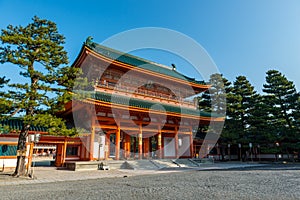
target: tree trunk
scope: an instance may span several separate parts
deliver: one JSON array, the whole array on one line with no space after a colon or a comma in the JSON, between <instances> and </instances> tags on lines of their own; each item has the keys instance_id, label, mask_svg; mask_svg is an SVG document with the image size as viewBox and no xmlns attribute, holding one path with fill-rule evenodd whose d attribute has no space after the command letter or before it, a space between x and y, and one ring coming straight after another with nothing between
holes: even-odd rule
<instances>
[{"instance_id":1,"label":"tree trunk","mask_svg":"<svg viewBox=\"0 0 300 200\"><path fill-rule=\"evenodd\" d=\"M19 136L17 150L17 162L16 166L15 171L12 175L16 177L28 175L26 171L26 162L25 162L27 146L26 145L26 141L28 134L28 133L30 126L29 124L24 124L21 132ZM30 74L31 80L30 92L34 93L35 94L37 90L36 87L36 86L38 79L35 75L31 73L35 71L34 70L33 65L34 61L31 61L31 64L28 66L28 70ZM31 103L26 110L26 115L29 116L27 115L33 116L34 113L34 109ZM36 97L31 95L29 98L32 102L36 100L35 98Z\"/></svg>"},{"instance_id":2,"label":"tree trunk","mask_svg":"<svg viewBox=\"0 0 300 200\"><path fill-rule=\"evenodd\" d=\"M27 151L26 144L26 139L28 135L28 131L30 127L30 125L25 125L22 130L19 136L17 150L17 161L15 171L12 175L16 177L23 176L24 176L28 175L26 171L26 164L25 160L26 156L26 149Z\"/></svg>"}]
</instances>

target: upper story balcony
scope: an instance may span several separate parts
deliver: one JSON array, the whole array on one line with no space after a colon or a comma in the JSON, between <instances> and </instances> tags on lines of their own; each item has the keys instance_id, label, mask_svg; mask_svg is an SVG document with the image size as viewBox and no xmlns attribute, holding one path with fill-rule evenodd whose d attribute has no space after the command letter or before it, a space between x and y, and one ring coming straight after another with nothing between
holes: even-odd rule
<instances>
[{"instance_id":1,"label":"upper story balcony","mask_svg":"<svg viewBox=\"0 0 300 200\"><path fill-rule=\"evenodd\" d=\"M130 96L133 98L150 101L158 102L164 104L168 104L174 106L178 106L188 108L197 109L197 107L194 102L190 101L187 100L170 93L166 93L166 91L152 90L145 87L135 87L131 85L118 84L114 82L106 81L96 81L95 86L95 91L106 92L106 93L122 95L126 96Z\"/></svg>"}]
</instances>

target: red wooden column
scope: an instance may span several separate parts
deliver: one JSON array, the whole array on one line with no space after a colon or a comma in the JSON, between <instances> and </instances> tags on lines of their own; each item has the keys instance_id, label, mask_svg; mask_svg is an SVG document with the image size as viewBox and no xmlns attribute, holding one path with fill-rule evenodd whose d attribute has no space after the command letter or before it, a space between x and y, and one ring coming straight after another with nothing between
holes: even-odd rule
<instances>
[{"instance_id":1,"label":"red wooden column","mask_svg":"<svg viewBox=\"0 0 300 200\"><path fill-rule=\"evenodd\" d=\"M175 130L175 157L178 158L179 158L179 152L178 137L178 128L176 125Z\"/></svg>"},{"instance_id":2,"label":"red wooden column","mask_svg":"<svg viewBox=\"0 0 300 200\"><path fill-rule=\"evenodd\" d=\"M29 156L28 157L27 171L28 175L30 172L29 171L31 168L33 156L33 150L34 144L32 141L30 144Z\"/></svg>"},{"instance_id":3,"label":"red wooden column","mask_svg":"<svg viewBox=\"0 0 300 200\"><path fill-rule=\"evenodd\" d=\"M136 143L137 139L136 136L132 139L134 139L133 144L134 160L135 158L136 160Z\"/></svg>"},{"instance_id":4,"label":"red wooden column","mask_svg":"<svg viewBox=\"0 0 300 200\"><path fill-rule=\"evenodd\" d=\"M125 158L129 158L130 156L130 138L131 140L130 135L126 134L125 133L124 140L125 138L124 147L124 156Z\"/></svg>"},{"instance_id":5,"label":"red wooden column","mask_svg":"<svg viewBox=\"0 0 300 200\"><path fill-rule=\"evenodd\" d=\"M110 153L110 133L108 133L106 134L105 145L105 159L106 161L109 157Z\"/></svg>"},{"instance_id":6,"label":"red wooden column","mask_svg":"<svg viewBox=\"0 0 300 200\"><path fill-rule=\"evenodd\" d=\"M143 142L142 129L142 124L140 124L139 127L138 142L138 159L142 159L143 150L142 147Z\"/></svg>"},{"instance_id":7,"label":"red wooden column","mask_svg":"<svg viewBox=\"0 0 300 200\"><path fill-rule=\"evenodd\" d=\"M56 167L60 167L63 166L64 159L63 161L64 144L62 143L58 143L60 144L57 144L56 154L55 165Z\"/></svg>"},{"instance_id":8,"label":"red wooden column","mask_svg":"<svg viewBox=\"0 0 300 200\"><path fill-rule=\"evenodd\" d=\"M162 157L162 137L161 128L162 127L158 126L157 142L157 151L158 155L157 155L160 160Z\"/></svg>"},{"instance_id":9,"label":"red wooden column","mask_svg":"<svg viewBox=\"0 0 300 200\"><path fill-rule=\"evenodd\" d=\"M91 124L91 128L90 141L89 148L90 146L89 151L89 160L92 161L93 159L94 145L95 129L95 119L93 115L91 115L91 120L92 120Z\"/></svg>"},{"instance_id":10,"label":"red wooden column","mask_svg":"<svg viewBox=\"0 0 300 200\"><path fill-rule=\"evenodd\" d=\"M193 143L193 137L192 128L190 128L190 157L193 158L194 157L193 152L194 154Z\"/></svg>"},{"instance_id":11,"label":"red wooden column","mask_svg":"<svg viewBox=\"0 0 300 200\"><path fill-rule=\"evenodd\" d=\"M145 158L149 158L149 142L150 142L149 138L144 138L143 141L144 150L143 153L144 151L144 156Z\"/></svg>"},{"instance_id":12,"label":"red wooden column","mask_svg":"<svg viewBox=\"0 0 300 200\"><path fill-rule=\"evenodd\" d=\"M65 162L66 158L67 154L66 156L67 150L67 137L65 136L63 148L63 165Z\"/></svg>"},{"instance_id":13,"label":"red wooden column","mask_svg":"<svg viewBox=\"0 0 300 200\"><path fill-rule=\"evenodd\" d=\"M81 138L82 144L80 146L80 160L83 160L84 158L84 152L85 154L84 149L84 142L85 144L84 138Z\"/></svg>"},{"instance_id":14,"label":"red wooden column","mask_svg":"<svg viewBox=\"0 0 300 200\"><path fill-rule=\"evenodd\" d=\"M115 146L115 159L118 160L119 160L120 156L120 127L118 127L116 131L116 135Z\"/></svg>"}]
</instances>

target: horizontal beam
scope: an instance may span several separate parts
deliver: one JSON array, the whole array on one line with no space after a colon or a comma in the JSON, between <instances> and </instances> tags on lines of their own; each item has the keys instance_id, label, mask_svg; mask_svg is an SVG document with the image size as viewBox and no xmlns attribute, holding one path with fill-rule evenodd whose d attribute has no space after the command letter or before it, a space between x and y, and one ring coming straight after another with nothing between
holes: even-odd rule
<instances>
[{"instance_id":1,"label":"horizontal beam","mask_svg":"<svg viewBox=\"0 0 300 200\"><path fill-rule=\"evenodd\" d=\"M121 119L123 118L119 119L118 119L120 123L131 123L136 122L134 123L139 124L141 123L146 125L150 123L152 125L162 126L162 123L156 122L150 121L152 122L140 120L123 119ZM110 122L115 122L115 119L110 117L98 116L97 115L97 120L99 120L99 122L98 122L102 128L101 122L109 121ZM165 123L164 126L173 127L177 127L179 126L183 128L191 128L192 125L185 125L175 124Z\"/></svg>"}]
</instances>

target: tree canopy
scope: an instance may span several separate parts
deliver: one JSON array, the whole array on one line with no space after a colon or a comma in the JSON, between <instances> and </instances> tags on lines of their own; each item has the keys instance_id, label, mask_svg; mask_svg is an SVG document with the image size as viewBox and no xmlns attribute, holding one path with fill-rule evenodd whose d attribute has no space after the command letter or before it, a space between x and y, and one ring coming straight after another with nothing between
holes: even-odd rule
<instances>
[{"instance_id":1,"label":"tree canopy","mask_svg":"<svg viewBox=\"0 0 300 200\"><path fill-rule=\"evenodd\" d=\"M278 71L274 70L269 70L266 74L266 82L263 86L263 93L258 93L245 76L238 76L232 84L220 74L215 74L211 76L210 84L212 84L211 90L204 93L198 98L199 102L199 108L204 111L211 111L218 106L210 104L212 99L222 98L226 98L226 117L223 130L220 138L219 143L224 144L231 144L235 145L240 144L248 145L250 143L260 147L265 152L275 153L280 151L288 153L300 150L300 133L299 128L300 120L300 103L300 98L292 81L287 80L287 78ZM216 87L222 85L226 92L222 97L219 96ZM198 133L203 139L207 128L201 126ZM276 146L278 143L280 147Z\"/></svg>"},{"instance_id":2,"label":"tree canopy","mask_svg":"<svg viewBox=\"0 0 300 200\"><path fill-rule=\"evenodd\" d=\"M1 31L0 39L2 42L0 49L0 61L2 64L7 63L11 63L19 67L19 75L28 80L26 83L12 83L8 84L9 88L7 93L2 95L5 96L4 105L9 105L10 116L17 114L23 116L23 127L19 137L18 150L26 151L26 139L30 126L35 125L41 126L47 128L49 134L64 135L72 135L76 134L76 130L67 128L64 120L55 116L55 112L62 109L65 102L70 101L70 95L68 91L71 87L72 83L72 79L76 74L76 69L67 66L68 62L67 52L64 49L63 44L66 42L64 36L59 33L56 25L54 22L35 16L27 26L14 26L10 25L5 29ZM23 157L21 165L19 157L15 175L24 174L24 171L22 167L25 163ZM1 109L2 114L9 110ZM15 67L9 65L6 67ZM4 81L2 78L0 81Z\"/></svg>"},{"instance_id":3,"label":"tree canopy","mask_svg":"<svg viewBox=\"0 0 300 200\"><path fill-rule=\"evenodd\" d=\"M0 48L0 60L2 64L8 62L17 65L20 69L19 74L28 80L25 84L21 83L10 83L6 100L14 102L11 108L11 114L19 114L24 115L24 119L29 125L38 121L40 126L49 127L50 124L54 127L57 126L61 127L54 132L49 129L49 133L66 135L73 134L60 122L56 120L55 112L62 108L63 103L71 99L68 95L66 86L71 82L70 76L74 76L74 70L67 66L68 62L67 53L62 45L64 44L64 36L58 33L57 27L55 23L45 19L41 19L35 16L33 22L24 27L22 26L15 26L9 25L6 30L2 30L0 38L3 44ZM51 118L57 123L48 123ZM41 120L44 116L46 120Z\"/></svg>"}]
</instances>

